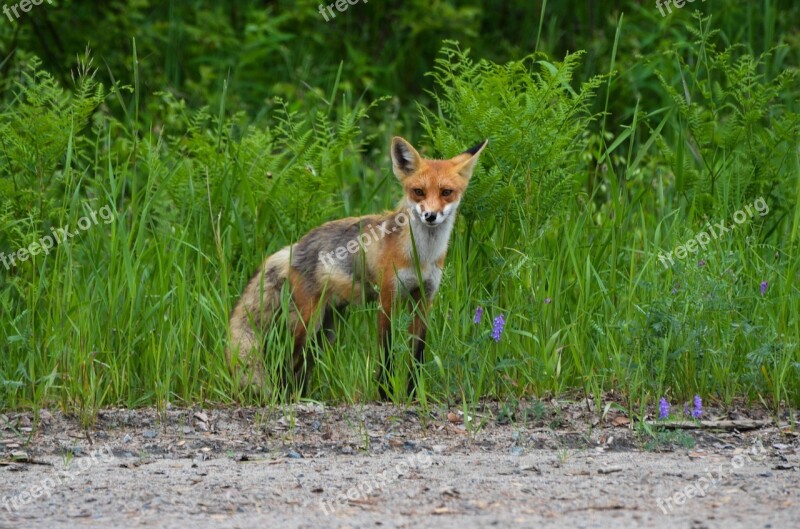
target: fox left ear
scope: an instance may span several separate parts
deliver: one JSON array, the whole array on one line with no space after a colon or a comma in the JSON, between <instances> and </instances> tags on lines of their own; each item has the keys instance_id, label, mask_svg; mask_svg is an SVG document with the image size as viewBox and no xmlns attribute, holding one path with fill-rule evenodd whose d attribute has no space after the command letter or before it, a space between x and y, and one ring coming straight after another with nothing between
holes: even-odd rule
<instances>
[{"instance_id":1,"label":"fox left ear","mask_svg":"<svg viewBox=\"0 0 800 529\"><path fill-rule=\"evenodd\" d=\"M393 138L391 145L391 156L394 173L398 179L402 181L403 179L419 170L422 159L420 155L408 141L398 136Z\"/></svg>"},{"instance_id":2,"label":"fox left ear","mask_svg":"<svg viewBox=\"0 0 800 529\"><path fill-rule=\"evenodd\" d=\"M488 138L486 140L453 158L452 161L457 164L457 172L468 181L471 177L481 153L488 144Z\"/></svg>"}]
</instances>

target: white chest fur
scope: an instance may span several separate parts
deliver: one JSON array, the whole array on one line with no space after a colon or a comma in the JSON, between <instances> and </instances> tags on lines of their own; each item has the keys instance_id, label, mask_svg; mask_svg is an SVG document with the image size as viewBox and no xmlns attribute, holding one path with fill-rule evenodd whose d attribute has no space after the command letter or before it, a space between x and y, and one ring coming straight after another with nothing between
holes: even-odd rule
<instances>
[{"instance_id":1,"label":"white chest fur","mask_svg":"<svg viewBox=\"0 0 800 529\"><path fill-rule=\"evenodd\" d=\"M410 239L406 251L411 261L419 263L419 271L415 265L410 268L397 271L398 280L408 291L412 291L420 286L420 278L425 285L427 294L431 295L437 291L441 282L442 270L436 264L446 253L454 222L455 215L450 215L445 222L433 229L423 225L418 219L412 218L411 223L413 238L413 248Z\"/></svg>"},{"instance_id":2,"label":"white chest fur","mask_svg":"<svg viewBox=\"0 0 800 529\"><path fill-rule=\"evenodd\" d=\"M451 233L453 228L455 217L455 212L453 211L442 224L432 228L425 225L413 215L410 223L414 246L416 250L416 255L421 265L433 264L445 255L448 247ZM411 238L409 238L408 245L406 252L411 261L415 259L414 249L411 244Z\"/></svg>"}]
</instances>

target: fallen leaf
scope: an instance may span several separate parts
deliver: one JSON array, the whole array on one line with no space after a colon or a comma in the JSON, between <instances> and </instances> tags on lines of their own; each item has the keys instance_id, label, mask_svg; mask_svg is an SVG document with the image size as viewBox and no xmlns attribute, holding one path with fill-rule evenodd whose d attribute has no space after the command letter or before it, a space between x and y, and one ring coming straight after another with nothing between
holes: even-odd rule
<instances>
[{"instance_id":1,"label":"fallen leaf","mask_svg":"<svg viewBox=\"0 0 800 529\"><path fill-rule=\"evenodd\" d=\"M631 420L628 418L624 416L617 416L612 419L611 424L616 427L626 426L630 424Z\"/></svg>"},{"instance_id":2,"label":"fallen leaf","mask_svg":"<svg viewBox=\"0 0 800 529\"><path fill-rule=\"evenodd\" d=\"M453 424L459 424L463 423L463 419L457 414L452 412L448 412L447 417L449 422Z\"/></svg>"}]
</instances>

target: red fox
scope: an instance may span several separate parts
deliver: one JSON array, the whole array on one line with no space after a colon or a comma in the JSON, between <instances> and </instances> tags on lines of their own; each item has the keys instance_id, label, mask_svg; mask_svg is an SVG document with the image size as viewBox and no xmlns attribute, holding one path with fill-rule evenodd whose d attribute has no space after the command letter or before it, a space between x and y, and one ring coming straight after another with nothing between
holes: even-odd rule
<instances>
[{"instance_id":1,"label":"red fox","mask_svg":"<svg viewBox=\"0 0 800 529\"><path fill-rule=\"evenodd\" d=\"M386 399L386 373L391 371L391 317L396 298L413 300L423 312L416 311L410 329L415 360L422 362L426 335L425 315L440 284L445 257L458 206L487 140L449 160L424 160L411 144L403 138L394 137L390 146L393 172L403 186L404 196L397 211L331 221L309 232L297 242L280 250L267 258L245 289L230 318L231 346L226 352L230 366L235 368L234 355L238 355L243 385L262 385L264 381L263 352L256 330L268 328L281 302L281 289L287 282L292 300L289 321L294 339L292 366L295 379L298 383L313 365L313 356L305 351L308 334L322 330L329 340L333 340L333 310L361 300L379 300L378 332L384 360L378 379L381 397ZM409 395L415 388L412 375L409 379Z\"/></svg>"}]
</instances>

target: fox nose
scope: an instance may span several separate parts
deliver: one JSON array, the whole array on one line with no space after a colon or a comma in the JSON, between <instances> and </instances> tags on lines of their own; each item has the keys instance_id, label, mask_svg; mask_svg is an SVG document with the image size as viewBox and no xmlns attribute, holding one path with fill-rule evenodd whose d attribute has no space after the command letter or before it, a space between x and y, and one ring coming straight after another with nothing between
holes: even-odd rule
<instances>
[{"instance_id":1,"label":"fox nose","mask_svg":"<svg viewBox=\"0 0 800 529\"><path fill-rule=\"evenodd\" d=\"M436 222L438 215L438 213L434 212L424 212L423 215L424 220L430 224L432 224Z\"/></svg>"}]
</instances>

